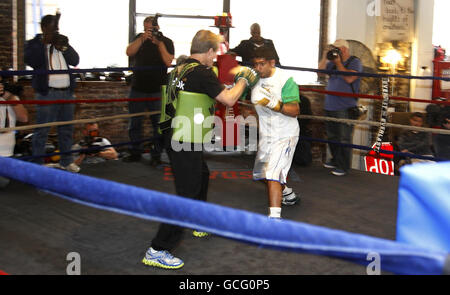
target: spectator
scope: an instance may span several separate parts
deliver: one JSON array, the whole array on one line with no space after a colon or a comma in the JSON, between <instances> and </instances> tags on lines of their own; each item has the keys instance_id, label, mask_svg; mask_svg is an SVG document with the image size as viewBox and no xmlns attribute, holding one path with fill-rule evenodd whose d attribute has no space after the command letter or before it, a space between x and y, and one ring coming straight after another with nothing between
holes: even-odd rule
<instances>
[{"instance_id":1,"label":"spectator","mask_svg":"<svg viewBox=\"0 0 450 295\"><path fill-rule=\"evenodd\" d=\"M340 144L328 144L331 152L332 159L324 164L324 167L332 169L332 174L338 176L345 176L350 168L351 158L351 149L343 146L341 144L351 144L352 140L353 126L343 123L327 121L326 128L328 140L340 143ZM345 40L340 39L326 49L322 55L318 68L321 69L332 70L344 72L362 72L362 62L357 58L350 55L349 47L349 43ZM357 98L351 97L344 97L326 94L325 99L325 111L326 115L333 118L346 119L356 119L353 115L353 111L357 106ZM360 83L360 78L357 76L330 74L326 90L331 91L354 93L359 93Z\"/></svg>"},{"instance_id":2,"label":"spectator","mask_svg":"<svg viewBox=\"0 0 450 295\"><path fill-rule=\"evenodd\" d=\"M312 160L311 142L305 139L299 138L299 141L296 147L293 162L301 166L307 166L311 164ZM309 125L311 119L298 119L300 129L299 133L300 137L312 137L311 127ZM311 105L310 101L306 96L300 95L300 115L312 115Z\"/></svg>"},{"instance_id":3,"label":"spectator","mask_svg":"<svg viewBox=\"0 0 450 295\"><path fill-rule=\"evenodd\" d=\"M446 134L435 134L433 138L433 144L435 155L436 158L446 160L450 160L450 135ZM442 116L445 118L443 118L441 126L443 129L450 130L450 113L448 109L447 108L447 112Z\"/></svg>"},{"instance_id":4,"label":"spectator","mask_svg":"<svg viewBox=\"0 0 450 295\"><path fill-rule=\"evenodd\" d=\"M22 104L14 104L12 105L0 104L0 128L8 128L16 126L16 121L23 122L28 122L28 113ZM0 156L5 157L9 157L13 156L14 152L15 140L15 132L11 131L6 132L0 132ZM0 79L0 101L19 101L20 99L15 95L8 91L4 89L4 85ZM0 188L4 188L9 182L9 179L0 176Z\"/></svg>"},{"instance_id":5,"label":"spectator","mask_svg":"<svg viewBox=\"0 0 450 295\"><path fill-rule=\"evenodd\" d=\"M87 149L95 147L102 147L111 145L111 142L107 138L100 137L99 128L97 123L86 123L83 131L84 139L75 145L74 145L73 149L77 150L80 149ZM85 161L86 163L93 164L105 161L106 160L118 160L118 154L114 147L106 147L101 149L97 149L93 151L89 151L85 153L81 153L75 161L76 165L81 165Z\"/></svg>"},{"instance_id":6,"label":"spectator","mask_svg":"<svg viewBox=\"0 0 450 295\"><path fill-rule=\"evenodd\" d=\"M79 62L79 54L69 45L67 37L58 33L57 17L54 15L47 15L42 18L41 23L42 34L36 35L34 39L28 41L25 47L25 62L35 70L66 70L71 66L76 66ZM71 74L56 74L40 73L33 75L32 85L36 94L36 100L74 100L73 92L75 87L75 77ZM36 109L36 124L42 124L57 121L72 121L74 117L74 104L68 103L58 104L38 105ZM73 162L73 156L69 153L64 153L71 150L73 138L73 125L57 126L58 134L58 140L59 150L63 153L60 159L59 168L72 172L79 172L80 168ZM39 156L35 160L36 163L43 164L45 160L41 157L45 152L45 145L47 140L50 127L44 127L34 129L32 144L32 150L33 156Z\"/></svg>"},{"instance_id":7,"label":"spectator","mask_svg":"<svg viewBox=\"0 0 450 295\"><path fill-rule=\"evenodd\" d=\"M280 65L280 60L272 40L263 38L261 35L261 29L259 23L255 23L251 25L250 30L251 38L247 40L242 40L238 46L232 49L227 53L234 54L242 57L242 61L244 65L250 65L252 62L253 54L256 48L264 46L270 49L275 59L276 65Z\"/></svg>"},{"instance_id":8,"label":"spectator","mask_svg":"<svg viewBox=\"0 0 450 295\"><path fill-rule=\"evenodd\" d=\"M133 73L131 91L129 95L130 98L157 98L161 97L161 86L167 81L167 71L174 58L174 46L172 40L166 37L161 33L155 17L148 17L144 19L144 32L137 35L134 40L127 47L126 54L133 59L135 67L153 67L145 70L136 69ZM161 164L161 154L163 147L163 142L162 137L158 131L158 123L160 119L160 113L149 116L152 123L154 140L151 152L151 164L154 166ZM130 114L138 113L146 111L160 111L161 101L156 101L148 101L136 102L130 101L128 105ZM142 126L143 116L130 118L129 128L128 132L131 141L138 142L142 140L143 127ZM133 162L140 161L143 150L140 143L134 143L131 147L129 156L122 159L126 162Z\"/></svg>"},{"instance_id":9,"label":"spectator","mask_svg":"<svg viewBox=\"0 0 450 295\"><path fill-rule=\"evenodd\" d=\"M403 153L409 153L424 156L428 156L432 157L431 144L431 138L429 133L419 131L411 130L406 130L399 136L398 145L399 150ZM424 116L421 112L416 112L411 114L409 121L411 126L419 127L423 127L424 121ZM423 162L424 160L412 158L401 159L398 166L419 162Z\"/></svg>"}]
</instances>

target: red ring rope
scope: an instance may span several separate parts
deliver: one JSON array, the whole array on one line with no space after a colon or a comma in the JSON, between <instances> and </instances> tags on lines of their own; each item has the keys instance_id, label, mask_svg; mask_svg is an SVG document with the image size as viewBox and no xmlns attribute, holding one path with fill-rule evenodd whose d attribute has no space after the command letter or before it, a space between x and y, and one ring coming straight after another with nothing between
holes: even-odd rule
<instances>
[{"instance_id":1,"label":"red ring rope","mask_svg":"<svg viewBox=\"0 0 450 295\"><path fill-rule=\"evenodd\" d=\"M333 95L337 96L348 97L360 98L377 99L381 100L384 98L380 95L358 94L342 92L331 91L315 89L300 87L299 88L300 91L309 92L314 92ZM423 99L418 99L403 97L402 97L393 96L389 98L392 100L408 101L426 103L439 104L446 105L450 105L450 101L427 100Z\"/></svg>"}]
</instances>

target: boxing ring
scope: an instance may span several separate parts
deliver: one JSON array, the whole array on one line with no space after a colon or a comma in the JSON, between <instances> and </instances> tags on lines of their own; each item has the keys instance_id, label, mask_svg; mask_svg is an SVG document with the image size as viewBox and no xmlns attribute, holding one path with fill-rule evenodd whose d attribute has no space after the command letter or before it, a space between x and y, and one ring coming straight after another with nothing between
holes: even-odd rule
<instances>
[{"instance_id":1,"label":"boxing ring","mask_svg":"<svg viewBox=\"0 0 450 295\"><path fill-rule=\"evenodd\" d=\"M325 169L309 168L295 168L299 184L299 194L305 195L301 205L284 209L287 217L280 221L268 219L264 214L266 203L265 191L260 184L250 181L248 177L225 177L211 181L209 194L213 202L205 203L174 196L171 181L161 181L161 176L171 174L166 170L162 171L120 162L104 164L111 170L92 171L93 176L70 173L37 165L21 160L0 157L0 175L15 180L12 189L18 189L0 207L3 212L0 224L0 237L5 245L14 245L14 239L28 244L26 254L34 271L42 264L55 264L56 255L44 246L55 244L44 242L46 238L60 240L68 252L79 252L82 258L82 268L91 274L111 273L100 266L102 259L83 260L83 251L94 250L99 255L105 254L114 263L115 258L123 263L122 256L130 259L125 273L167 273L167 271L143 268L138 262L156 230L157 221L210 232L214 236L205 241L186 240L176 253L181 252L187 266L175 273L183 273L191 261L198 269L188 268L189 274L203 274L202 267L209 270L208 274L234 274L237 252L253 253L256 258L246 257L255 265L260 265L251 260L259 259L276 265L278 256L286 255L296 271L287 274L308 273L308 269L300 271L296 266L298 257L331 257L326 263L335 264L336 270L321 270L325 273L339 273L338 259L359 265L356 272L369 274L373 266L394 274L448 274L450 265L448 253L450 246L447 235L450 225L446 218L450 210L450 163L418 164L403 168L400 180L394 177L358 172L356 182L349 178L325 177ZM333 209L346 207L348 215L358 215L357 224L368 215L371 221L380 223L390 218L389 229L383 228L378 237L356 233L358 226L352 228L353 232L331 228L334 222L342 225L351 218L341 215ZM208 162L227 167L229 175L249 175L238 171L251 171L252 158L239 155L232 158L225 156L210 157ZM27 273L27 265L14 265L21 252L3 248L0 255L0 269L7 273ZM37 230L44 238L35 246L33 239L15 233L15 223L21 224L26 218L25 227L38 228L32 221L43 226L47 231ZM146 172L156 179L137 185L119 182L133 173L119 173L127 170L126 165L134 169L134 175L147 178ZM74 210L88 210L102 220L98 223L94 217L88 225L68 209L75 206L65 200L83 205ZM224 262L218 263L225 269L216 269L207 261L217 257L204 256L215 252L205 249L221 245L220 259L231 261L231 266ZM52 203L65 212L56 219L45 220L38 210L51 210ZM103 240L120 245L119 249L103 253L95 244ZM127 230L121 234L116 230L113 236L102 235L102 225L108 224L108 217L114 227ZM302 221L305 208L308 204L312 205L315 225ZM308 201L308 195L320 198L322 192L313 192L332 185L326 198L329 203L318 200ZM328 218L335 219L328 227L319 225L321 212ZM361 202L367 206L355 206L359 196L363 194L362 186L367 186L367 193ZM20 217L23 212L13 208L26 206L32 216ZM391 205L388 218L383 211L383 199ZM65 232L59 227L71 222L66 236L55 236ZM239 269L243 273L261 273L260 269ZM272 267L269 273L284 273L281 267ZM32 194L37 194L42 205L33 202ZM127 227L126 222L139 225L133 234L133 227ZM365 231L372 231L373 223L368 222ZM346 264L342 268L353 273L354 269ZM73 249L75 239L82 247ZM21 190L31 195L21 197ZM56 270L44 267L43 272ZM112 267L113 272L120 273L119 269ZM64 222L64 214L71 218ZM15 75L24 74L19 72L9 72ZM251 246L241 246L240 241ZM314 266L314 259L307 260ZM92 235L87 237L83 230ZM109 177L115 180L100 179ZM60 229L52 231L52 227Z\"/></svg>"}]
</instances>

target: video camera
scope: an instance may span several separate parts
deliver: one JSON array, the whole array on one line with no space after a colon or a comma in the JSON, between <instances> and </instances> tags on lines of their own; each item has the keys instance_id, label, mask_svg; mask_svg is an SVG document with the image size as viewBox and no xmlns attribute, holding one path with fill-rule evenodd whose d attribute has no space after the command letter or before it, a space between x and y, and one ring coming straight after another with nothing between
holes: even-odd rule
<instances>
[{"instance_id":1,"label":"video camera","mask_svg":"<svg viewBox=\"0 0 450 295\"><path fill-rule=\"evenodd\" d=\"M83 149L87 149L87 151L80 152L82 153L80 154L94 155L98 154L103 148L101 148L102 137L96 137L88 135L84 137L84 141L83 139L79 144ZM95 146L96 149L92 150Z\"/></svg>"},{"instance_id":2,"label":"video camera","mask_svg":"<svg viewBox=\"0 0 450 295\"><path fill-rule=\"evenodd\" d=\"M61 14L58 9L55 15L55 33L53 39L51 43L55 48L59 48L62 52L63 51L67 50L69 46L69 42L68 37L65 36L59 33L59 22L61 15Z\"/></svg>"},{"instance_id":3,"label":"video camera","mask_svg":"<svg viewBox=\"0 0 450 295\"><path fill-rule=\"evenodd\" d=\"M153 25L152 31L152 35L158 40L162 40L163 35L162 32L159 31L157 27L159 26L158 23L158 19L160 16L160 14L156 14L154 18L153 17L152 27Z\"/></svg>"},{"instance_id":4,"label":"video camera","mask_svg":"<svg viewBox=\"0 0 450 295\"><path fill-rule=\"evenodd\" d=\"M335 60L338 56L339 56L343 57L341 55L342 53L340 49L336 47L333 46L333 48L327 52L327 59L331 61Z\"/></svg>"}]
</instances>

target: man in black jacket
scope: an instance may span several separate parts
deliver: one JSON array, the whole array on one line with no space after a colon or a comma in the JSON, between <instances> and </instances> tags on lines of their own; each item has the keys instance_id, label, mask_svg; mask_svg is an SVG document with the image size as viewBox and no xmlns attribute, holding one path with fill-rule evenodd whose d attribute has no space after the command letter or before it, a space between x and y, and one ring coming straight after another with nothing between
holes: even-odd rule
<instances>
[{"instance_id":1,"label":"man in black jacket","mask_svg":"<svg viewBox=\"0 0 450 295\"><path fill-rule=\"evenodd\" d=\"M28 41L25 47L25 63L35 70L68 70L70 66L76 66L79 62L79 55L68 43L68 38L58 33L58 18L54 15L47 15L42 18L41 23L42 34L36 35L34 39ZM75 79L73 75L68 73L59 74L50 74L46 72L33 75L32 85L36 94L36 100L74 100L73 92L75 87ZM72 121L74 117L74 104L60 104L38 105L36 109L36 123L40 124L58 121ZM32 152L34 156L45 155L45 146L50 128L51 127L35 128L32 141ZM59 150L64 153L71 150L73 137L73 125L58 126L58 142ZM60 162L57 167L73 172L79 172L80 168L74 163L71 154L62 154ZM45 160L41 157L35 160L36 163L43 164Z\"/></svg>"},{"instance_id":2,"label":"man in black jacket","mask_svg":"<svg viewBox=\"0 0 450 295\"><path fill-rule=\"evenodd\" d=\"M263 38L261 35L261 29L259 23L253 23L250 28L251 38L247 40L242 40L238 46L232 49L227 53L231 54L235 54L242 57L242 61L244 65L250 65L252 61L254 51L257 48L264 46L272 50L272 53L275 58L276 65L280 65L280 60L272 40Z\"/></svg>"}]
</instances>

